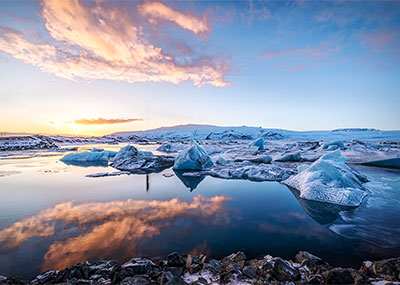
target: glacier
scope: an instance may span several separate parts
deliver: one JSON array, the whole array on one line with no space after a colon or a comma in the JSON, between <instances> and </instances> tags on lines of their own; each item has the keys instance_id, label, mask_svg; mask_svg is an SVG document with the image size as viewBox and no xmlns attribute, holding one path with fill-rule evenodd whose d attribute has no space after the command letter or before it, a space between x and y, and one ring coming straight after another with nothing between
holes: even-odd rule
<instances>
[{"instance_id":1,"label":"glacier","mask_svg":"<svg viewBox=\"0 0 400 285\"><path fill-rule=\"evenodd\" d=\"M345 164L345 158L341 155L339 151L337 151L324 156L323 156L301 172L281 182L286 185L297 189L300 193L299 197L304 199L330 203L345 206L359 206L367 193L358 177L357 173Z\"/></svg>"}]
</instances>

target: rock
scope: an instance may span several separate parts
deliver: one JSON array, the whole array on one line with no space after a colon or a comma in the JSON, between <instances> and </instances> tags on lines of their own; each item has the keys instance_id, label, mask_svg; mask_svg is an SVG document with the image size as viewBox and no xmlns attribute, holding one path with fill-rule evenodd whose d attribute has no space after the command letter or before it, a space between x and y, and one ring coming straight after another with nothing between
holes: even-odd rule
<instances>
[{"instance_id":1,"label":"rock","mask_svg":"<svg viewBox=\"0 0 400 285\"><path fill-rule=\"evenodd\" d=\"M314 275L309 276L306 282L308 283L306 284L322 284L324 283L324 279L323 279L322 275L318 274Z\"/></svg>"},{"instance_id":2,"label":"rock","mask_svg":"<svg viewBox=\"0 0 400 285\"><path fill-rule=\"evenodd\" d=\"M168 266L178 266L180 267L185 265L186 263L185 259L179 254L176 252L172 252L174 253L169 254L167 260Z\"/></svg>"},{"instance_id":3,"label":"rock","mask_svg":"<svg viewBox=\"0 0 400 285\"><path fill-rule=\"evenodd\" d=\"M147 274L152 268L156 266L151 260L140 258L132 258L131 260L125 263L121 266L124 269L132 270L133 274Z\"/></svg>"},{"instance_id":4,"label":"rock","mask_svg":"<svg viewBox=\"0 0 400 285\"><path fill-rule=\"evenodd\" d=\"M301 277L300 273L287 261L279 257L278 257L271 259L270 263L272 267L269 271L273 277L274 277L279 281L296 281L300 279Z\"/></svg>"},{"instance_id":5,"label":"rock","mask_svg":"<svg viewBox=\"0 0 400 285\"><path fill-rule=\"evenodd\" d=\"M208 262L210 263L205 264L204 267L205 270L208 270L214 274L220 274L221 270L222 270L222 266L220 261L213 259L212 259Z\"/></svg>"},{"instance_id":6,"label":"rock","mask_svg":"<svg viewBox=\"0 0 400 285\"><path fill-rule=\"evenodd\" d=\"M222 266L226 265L224 264L234 263L238 264L241 270L244 266L246 261L246 255L242 252L238 252L236 253L235 253L223 258L222 262Z\"/></svg>"},{"instance_id":7,"label":"rock","mask_svg":"<svg viewBox=\"0 0 400 285\"><path fill-rule=\"evenodd\" d=\"M305 251L300 251L295 257L295 261L303 266L304 265L305 265L310 268L311 267L315 267L319 265L325 265L326 263L320 258L309 253Z\"/></svg>"},{"instance_id":8,"label":"rock","mask_svg":"<svg viewBox=\"0 0 400 285\"><path fill-rule=\"evenodd\" d=\"M396 279L400 281L400 257L398 258L384 259L384 260L373 262L364 262L360 270L361 272L366 274L370 276L384 277L385 276L392 276Z\"/></svg>"},{"instance_id":9,"label":"rock","mask_svg":"<svg viewBox=\"0 0 400 285\"><path fill-rule=\"evenodd\" d=\"M130 277L126 277L126 278L122 280L121 285L149 285L151 284L147 276L138 275L136 276Z\"/></svg>"},{"instance_id":10,"label":"rock","mask_svg":"<svg viewBox=\"0 0 400 285\"><path fill-rule=\"evenodd\" d=\"M322 273L322 275L325 281L325 284L354 284L354 279L352 274L352 270L345 268L334 268L329 270Z\"/></svg>"},{"instance_id":11,"label":"rock","mask_svg":"<svg viewBox=\"0 0 400 285\"><path fill-rule=\"evenodd\" d=\"M174 164L173 168L176 170L202 170L209 169L213 166L213 162L207 152L193 140L191 146L187 149L180 152L176 158Z\"/></svg>"},{"instance_id":12,"label":"rock","mask_svg":"<svg viewBox=\"0 0 400 285\"><path fill-rule=\"evenodd\" d=\"M257 277L257 273L256 271L252 269L253 268L249 266L245 266L242 271L244 275L250 278L252 278L252 279Z\"/></svg>"}]
</instances>

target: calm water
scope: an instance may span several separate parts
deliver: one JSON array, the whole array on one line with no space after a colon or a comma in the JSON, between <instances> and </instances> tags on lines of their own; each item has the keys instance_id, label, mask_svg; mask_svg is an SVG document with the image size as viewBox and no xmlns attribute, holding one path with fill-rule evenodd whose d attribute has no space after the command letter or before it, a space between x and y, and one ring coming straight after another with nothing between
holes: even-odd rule
<instances>
[{"instance_id":1,"label":"calm water","mask_svg":"<svg viewBox=\"0 0 400 285\"><path fill-rule=\"evenodd\" d=\"M362 260L400 256L400 172L373 168L358 168L372 180L368 185L372 193L358 209L345 209L321 203L309 202L296 198L297 193L276 182L253 182L241 180L225 180L208 177L201 179L179 178L170 168L161 173L148 175L127 175L111 177L90 178L85 175L115 170L107 167L83 167L67 165L58 160L63 154L44 152L48 156L24 157L0 160L0 275L10 275L28 278L43 271L63 268L71 264L86 260L113 259L123 262L134 256L164 256L173 251L185 253L206 253L217 258L242 249L250 258L266 253L291 259L300 250L306 250L323 258L335 265L358 266ZM137 146L142 150L153 150L154 146ZM97 146L109 149L118 149L122 146ZM81 149L89 149L93 146L85 146Z\"/></svg>"}]
</instances>

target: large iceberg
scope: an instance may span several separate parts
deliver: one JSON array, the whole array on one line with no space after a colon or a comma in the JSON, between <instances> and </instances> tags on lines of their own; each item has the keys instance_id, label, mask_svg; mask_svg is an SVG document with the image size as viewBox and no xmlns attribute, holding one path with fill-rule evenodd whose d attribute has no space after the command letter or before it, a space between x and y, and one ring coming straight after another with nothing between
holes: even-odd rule
<instances>
[{"instance_id":1,"label":"large iceberg","mask_svg":"<svg viewBox=\"0 0 400 285\"><path fill-rule=\"evenodd\" d=\"M359 178L359 174L345 164L345 158L337 151L320 158L298 174L287 179L283 183L298 190L300 193L299 197L304 199L330 203L345 206L358 206L361 204L362 200L367 194Z\"/></svg>"},{"instance_id":2,"label":"large iceberg","mask_svg":"<svg viewBox=\"0 0 400 285\"><path fill-rule=\"evenodd\" d=\"M180 152L176 158L173 168L176 170L203 170L211 168L214 165L212 160L206 151L193 140L191 146L187 149Z\"/></svg>"}]
</instances>

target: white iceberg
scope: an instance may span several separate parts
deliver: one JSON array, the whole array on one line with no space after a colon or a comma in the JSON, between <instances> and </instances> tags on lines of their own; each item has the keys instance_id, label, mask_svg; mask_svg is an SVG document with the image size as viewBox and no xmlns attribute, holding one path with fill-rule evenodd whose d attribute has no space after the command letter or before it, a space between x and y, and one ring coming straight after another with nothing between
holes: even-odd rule
<instances>
[{"instance_id":1,"label":"white iceberg","mask_svg":"<svg viewBox=\"0 0 400 285\"><path fill-rule=\"evenodd\" d=\"M263 150L264 148L264 139L262 138L258 138L258 139L251 143L250 146L254 146L258 147L258 150Z\"/></svg>"},{"instance_id":2,"label":"white iceberg","mask_svg":"<svg viewBox=\"0 0 400 285\"><path fill-rule=\"evenodd\" d=\"M176 158L173 168L176 170L203 170L211 168L213 165L213 161L205 150L194 141L192 141L191 147L187 149L180 152Z\"/></svg>"},{"instance_id":3,"label":"white iceberg","mask_svg":"<svg viewBox=\"0 0 400 285\"><path fill-rule=\"evenodd\" d=\"M113 160L114 162L122 160L124 160L133 156L137 156L138 155L138 151L137 148L131 145L127 145L127 146L121 148L116 155Z\"/></svg>"},{"instance_id":4,"label":"white iceberg","mask_svg":"<svg viewBox=\"0 0 400 285\"><path fill-rule=\"evenodd\" d=\"M70 153L66 155L62 158L60 160L68 164L87 166L99 164L103 165L107 165L109 158L116 154L115 152L107 151L96 152L86 151L87 152L74 153Z\"/></svg>"},{"instance_id":5,"label":"white iceberg","mask_svg":"<svg viewBox=\"0 0 400 285\"><path fill-rule=\"evenodd\" d=\"M283 183L298 190L300 193L300 198L346 206L358 206L361 204L362 200L367 194L358 177L358 173L345 164L345 158L337 151L320 158L298 174L287 179Z\"/></svg>"}]
</instances>

